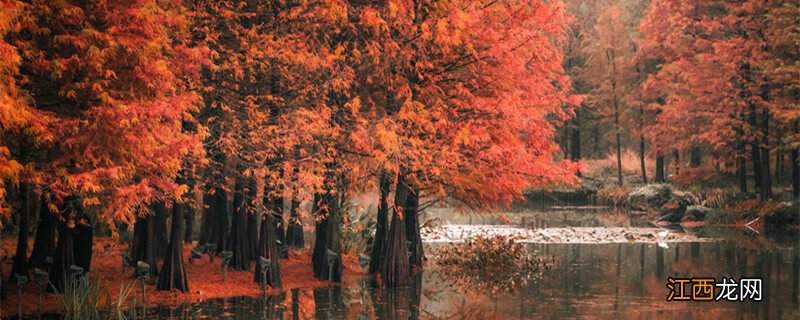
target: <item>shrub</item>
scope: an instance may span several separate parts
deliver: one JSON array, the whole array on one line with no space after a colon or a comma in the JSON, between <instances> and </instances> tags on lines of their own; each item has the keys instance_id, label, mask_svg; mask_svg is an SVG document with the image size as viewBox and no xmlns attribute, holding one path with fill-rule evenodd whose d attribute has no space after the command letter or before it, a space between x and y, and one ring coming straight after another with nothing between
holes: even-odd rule
<instances>
[{"instance_id":1,"label":"shrub","mask_svg":"<svg viewBox=\"0 0 800 320\"><path fill-rule=\"evenodd\" d=\"M490 293L507 292L515 290L525 285L534 277L554 264L552 260L533 258L523 244L515 243L512 238L500 236L496 237L487 237L480 236L473 238L469 238L464 242L440 248L435 260L442 269L444 279L461 286Z\"/></svg>"},{"instance_id":2,"label":"shrub","mask_svg":"<svg viewBox=\"0 0 800 320\"><path fill-rule=\"evenodd\" d=\"M634 190L628 195L627 202L629 206L631 206L643 209L650 208L659 208L661 207L672 198L672 187L668 184L650 184L638 188Z\"/></svg>"}]
</instances>

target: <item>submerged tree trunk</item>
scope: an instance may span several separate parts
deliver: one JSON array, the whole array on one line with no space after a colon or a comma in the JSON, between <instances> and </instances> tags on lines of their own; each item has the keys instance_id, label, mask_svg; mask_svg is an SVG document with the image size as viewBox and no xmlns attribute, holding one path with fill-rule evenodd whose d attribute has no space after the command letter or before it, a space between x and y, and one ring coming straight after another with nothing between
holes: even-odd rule
<instances>
[{"instance_id":1,"label":"submerged tree trunk","mask_svg":"<svg viewBox=\"0 0 800 320\"><path fill-rule=\"evenodd\" d=\"M409 273L410 269L405 226L405 210L404 206L396 204L403 204L407 203L407 199L410 192L409 188L402 174L400 174L397 180L395 195L395 208L390 227L387 243L387 250L381 273L381 286L389 288L406 287L411 284Z\"/></svg>"},{"instance_id":2,"label":"submerged tree trunk","mask_svg":"<svg viewBox=\"0 0 800 320\"><path fill-rule=\"evenodd\" d=\"M230 249L233 253L233 258L229 266L235 270L249 270L251 252L248 246L247 223L247 207L245 197L246 192L249 188L245 187L243 179L237 179L235 189L233 206L234 206L232 223L230 235Z\"/></svg>"},{"instance_id":3,"label":"submerged tree trunk","mask_svg":"<svg viewBox=\"0 0 800 320\"><path fill-rule=\"evenodd\" d=\"M277 250L275 234L275 220L270 209L267 211L261 217L260 235L258 245L258 252L259 256L270 260L269 272L265 283L273 288L279 289L282 288L280 272L280 258ZM257 262L254 274L254 282L258 283L262 283L262 274L259 262ZM267 194L266 190L264 193Z\"/></svg>"},{"instance_id":4,"label":"submerged tree trunk","mask_svg":"<svg viewBox=\"0 0 800 320\"><path fill-rule=\"evenodd\" d=\"M421 238L419 221L418 217L419 203L419 192L409 187L409 192L404 210L404 216L407 217L406 223L406 237L410 247L410 263L412 268L421 271L424 258L424 250Z\"/></svg>"},{"instance_id":5,"label":"submerged tree trunk","mask_svg":"<svg viewBox=\"0 0 800 320\"><path fill-rule=\"evenodd\" d=\"M9 283L13 283L14 275L17 274L21 276L28 276L28 258L27 254L28 250L28 244L29 222L32 213L33 201L33 190L27 183L20 183L19 192L20 200L18 216L18 239L15 254L11 271Z\"/></svg>"},{"instance_id":6,"label":"submerged tree trunk","mask_svg":"<svg viewBox=\"0 0 800 320\"><path fill-rule=\"evenodd\" d=\"M50 282L54 291L58 292L62 292L64 288L66 281L69 281L68 269L74 264L74 253L73 232L71 224L71 220L74 213L72 209L67 209L63 216L64 220L58 222L59 234L58 243L55 250L54 262L50 272Z\"/></svg>"},{"instance_id":7,"label":"submerged tree trunk","mask_svg":"<svg viewBox=\"0 0 800 320\"><path fill-rule=\"evenodd\" d=\"M315 193L312 211L315 215L315 240L312 252L312 264L313 272L318 279L327 265L324 261L327 236L328 214L327 194L324 196L319 193Z\"/></svg>"},{"instance_id":8,"label":"submerged tree trunk","mask_svg":"<svg viewBox=\"0 0 800 320\"><path fill-rule=\"evenodd\" d=\"M167 248L157 286L158 290L177 290L185 293L189 291L183 254L184 234L183 225L185 205L176 200L172 205L172 221L169 244Z\"/></svg>"},{"instance_id":9,"label":"submerged tree trunk","mask_svg":"<svg viewBox=\"0 0 800 320\"><path fill-rule=\"evenodd\" d=\"M659 154L656 158L656 163L655 182L658 183L664 183L665 181L664 156Z\"/></svg>"},{"instance_id":10,"label":"submerged tree trunk","mask_svg":"<svg viewBox=\"0 0 800 320\"><path fill-rule=\"evenodd\" d=\"M339 229L341 222L341 216L339 212L339 201L332 191L328 191L321 196L320 213L323 221L317 225L319 234L317 238L320 242L315 242L312 260L316 277L321 280L329 280L333 282L341 282L342 278L341 257L341 249L339 245ZM334 260L330 265L328 255L329 251L335 254ZM333 270L333 274L328 273Z\"/></svg>"},{"instance_id":11,"label":"submerged tree trunk","mask_svg":"<svg viewBox=\"0 0 800 320\"><path fill-rule=\"evenodd\" d=\"M370 256L369 273L372 274L378 274L381 270L381 265L386 252L388 225L388 213L389 211L388 198L391 186L391 180L387 172L382 172L379 178L379 205L377 213L375 237L373 243L372 251Z\"/></svg>"},{"instance_id":12,"label":"submerged tree trunk","mask_svg":"<svg viewBox=\"0 0 800 320\"><path fill-rule=\"evenodd\" d=\"M53 257L55 246L55 236L56 216L50 209L48 203L44 200L45 196L40 196L39 205L39 221L37 227L32 251L29 262L29 267L38 268L43 268L46 266L45 259L48 257Z\"/></svg>"},{"instance_id":13,"label":"submerged tree trunk","mask_svg":"<svg viewBox=\"0 0 800 320\"><path fill-rule=\"evenodd\" d=\"M339 235L341 220L341 215L339 211L339 195L335 191L338 185L333 174L331 174L333 165L329 165L325 186L328 188L319 198L316 229L318 234L314 246L312 261L314 272L316 277L321 280L329 280L335 282L341 282L342 278L341 251ZM329 264L329 252L334 253L332 264ZM333 274L329 274L332 269Z\"/></svg>"}]
</instances>

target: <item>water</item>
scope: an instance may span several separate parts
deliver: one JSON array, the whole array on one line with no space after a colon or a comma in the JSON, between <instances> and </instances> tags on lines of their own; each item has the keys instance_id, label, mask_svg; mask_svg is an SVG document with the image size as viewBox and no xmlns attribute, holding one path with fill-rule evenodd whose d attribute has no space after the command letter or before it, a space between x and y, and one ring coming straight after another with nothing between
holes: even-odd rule
<instances>
[{"instance_id":1,"label":"water","mask_svg":"<svg viewBox=\"0 0 800 320\"><path fill-rule=\"evenodd\" d=\"M147 309L147 319L472 319L667 319L800 319L800 249L797 231L771 231L767 235L733 228L710 227L686 230L704 237L723 238L720 242L672 243L666 248L644 243L580 244L528 244L529 250L540 256L552 256L558 261L557 265L516 291L497 294L483 293L453 284L452 274L441 274L431 267L415 281L417 285L410 289L389 291L373 289L366 278L356 279L343 287L294 290L267 297L217 299L186 305ZM759 302L667 302L667 277L713 277L719 281L723 277L763 279L763 300ZM512 224L532 227L595 226L647 227L646 219L612 212L557 212L514 214L503 219L483 218L473 223L497 223L510 220ZM429 256L436 247L427 247Z\"/></svg>"}]
</instances>

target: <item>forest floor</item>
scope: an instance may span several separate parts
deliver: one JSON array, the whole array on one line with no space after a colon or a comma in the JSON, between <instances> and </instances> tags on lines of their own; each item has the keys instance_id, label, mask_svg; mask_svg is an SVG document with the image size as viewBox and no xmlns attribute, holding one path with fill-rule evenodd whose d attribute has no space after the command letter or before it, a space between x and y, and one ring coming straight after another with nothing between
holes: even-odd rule
<instances>
[{"instance_id":1,"label":"forest floor","mask_svg":"<svg viewBox=\"0 0 800 320\"><path fill-rule=\"evenodd\" d=\"M189 266L188 259L193 244L185 244L184 250L189 288L189 292L183 293L176 291L157 291L152 279L146 286L147 305L175 305L200 301L211 298L220 298L238 296L258 296L262 294L261 288L253 280L253 271L252 264L249 271L228 270L226 280L221 264L221 259L217 256L211 263L206 255ZM121 253L128 250L128 246L110 238L95 238L90 277L93 282L98 276L101 297L108 293L109 301L101 300L101 306L115 300L123 285L129 286L133 280L133 271L130 267L123 274L121 264ZM311 288L328 286L328 282L318 280L313 276L310 247L289 251L289 258L281 260L281 278L284 290L299 288ZM3 237L0 242L0 259L2 259L2 283L7 297L1 301L0 317L5 314L15 314L18 307L17 287L9 286L7 274L10 269L17 241L15 237ZM23 314L35 314L37 307L37 288L30 281L23 290ZM343 255L345 282L354 281L364 274L355 256ZM42 299L42 313L58 312L64 308L59 294L44 293ZM141 285L137 282L132 293L137 295L138 304L141 304ZM279 291L271 288L267 292L272 293Z\"/></svg>"}]
</instances>

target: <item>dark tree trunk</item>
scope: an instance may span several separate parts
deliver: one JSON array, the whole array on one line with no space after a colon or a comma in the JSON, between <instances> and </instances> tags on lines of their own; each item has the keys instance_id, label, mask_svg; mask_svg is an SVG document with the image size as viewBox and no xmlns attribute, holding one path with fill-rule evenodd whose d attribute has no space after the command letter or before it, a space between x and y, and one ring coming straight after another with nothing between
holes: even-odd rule
<instances>
[{"instance_id":1,"label":"dark tree trunk","mask_svg":"<svg viewBox=\"0 0 800 320\"><path fill-rule=\"evenodd\" d=\"M772 186L770 168L770 159L769 136L769 121L770 117L768 108L764 108L763 113L763 135L762 140L763 146L761 150L762 170L762 189L761 193L762 199L772 199Z\"/></svg>"},{"instance_id":2,"label":"dark tree trunk","mask_svg":"<svg viewBox=\"0 0 800 320\"><path fill-rule=\"evenodd\" d=\"M154 240L155 238L154 233L155 229L152 221L155 217L151 216L140 216L136 221L134 225L134 236L131 248L132 250L131 256L133 257L134 262L142 261L150 265L150 276L155 277L159 275L156 260L156 254Z\"/></svg>"},{"instance_id":3,"label":"dark tree trunk","mask_svg":"<svg viewBox=\"0 0 800 320\"><path fill-rule=\"evenodd\" d=\"M33 190L27 183L20 183L19 193L20 201L18 216L18 239L15 254L11 271L9 283L13 283L14 275L17 274L21 276L28 276L28 245L29 223L30 217L32 213L33 202Z\"/></svg>"},{"instance_id":4,"label":"dark tree trunk","mask_svg":"<svg viewBox=\"0 0 800 320\"><path fill-rule=\"evenodd\" d=\"M409 260L405 226L406 217L403 206L395 205L395 211L392 217L387 244L387 250L382 269L381 276L381 285L388 288L407 287L411 284L409 273ZM410 191L405 181L404 176L400 174L396 185L395 198L395 204L406 204Z\"/></svg>"},{"instance_id":5,"label":"dark tree trunk","mask_svg":"<svg viewBox=\"0 0 800 320\"><path fill-rule=\"evenodd\" d=\"M252 208L247 211L247 232L248 248L250 248L250 260L257 260L259 256L258 246L259 236L258 229L263 209L263 205L258 208ZM254 201L257 199L259 191L259 185L256 179L251 179L251 186L248 195L248 201L246 204L250 205L250 201Z\"/></svg>"},{"instance_id":6,"label":"dark tree trunk","mask_svg":"<svg viewBox=\"0 0 800 320\"><path fill-rule=\"evenodd\" d=\"M227 198L227 192L222 188L217 188L212 196L211 207L211 219L212 223L209 228L210 235L208 243L215 244L217 253L228 249L228 243L227 238L229 226L229 208Z\"/></svg>"},{"instance_id":7,"label":"dark tree trunk","mask_svg":"<svg viewBox=\"0 0 800 320\"><path fill-rule=\"evenodd\" d=\"M775 168L774 183L779 186L783 183L782 179L785 171L784 160L784 153L782 152L777 152L775 156Z\"/></svg>"},{"instance_id":8,"label":"dark tree trunk","mask_svg":"<svg viewBox=\"0 0 800 320\"><path fill-rule=\"evenodd\" d=\"M52 285L52 289L58 292L62 292L66 281L69 281L68 269L75 263L74 256L73 230L69 226L69 222L72 218L72 209L65 209L64 221L58 221L59 235L58 243L55 250L54 262L50 274L50 281Z\"/></svg>"},{"instance_id":9,"label":"dark tree trunk","mask_svg":"<svg viewBox=\"0 0 800 320\"><path fill-rule=\"evenodd\" d=\"M386 251L388 226L388 213L389 211L388 198L391 186L391 180L387 172L382 172L379 178L379 205L377 213L377 218L375 237L373 241L373 245L370 258L369 271L370 274L378 274L381 270L381 265Z\"/></svg>"},{"instance_id":10,"label":"dark tree trunk","mask_svg":"<svg viewBox=\"0 0 800 320\"><path fill-rule=\"evenodd\" d=\"M571 141L570 156L570 160L577 161L581 159L581 139L580 124L579 111L577 108L575 111L575 117L573 120L573 125L571 129Z\"/></svg>"},{"instance_id":11,"label":"dark tree trunk","mask_svg":"<svg viewBox=\"0 0 800 320\"><path fill-rule=\"evenodd\" d=\"M278 289L282 288L280 272L280 258L277 250L275 232L275 219L271 212L273 210L270 210L262 215L261 220L260 235L258 245L258 250L259 256L270 260L269 274L267 276L266 283L273 288ZM261 283L263 275L257 262L254 274L254 282Z\"/></svg>"},{"instance_id":12,"label":"dark tree trunk","mask_svg":"<svg viewBox=\"0 0 800 320\"><path fill-rule=\"evenodd\" d=\"M762 183L763 181L760 155L761 151L757 139L753 139L751 143L751 157L755 179L754 180L756 193L757 191L760 195L762 191ZM757 128L758 126L756 118L756 111L755 106L751 105L749 115L749 123L752 128Z\"/></svg>"},{"instance_id":13,"label":"dark tree trunk","mask_svg":"<svg viewBox=\"0 0 800 320\"><path fill-rule=\"evenodd\" d=\"M675 175L678 175L680 170L680 152L677 150L673 150L673 154L674 170Z\"/></svg>"},{"instance_id":14,"label":"dark tree trunk","mask_svg":"<svg viewBox=\"0 0 800 320\"><path fill-rule=\"evenodd\" d=\"M648 181L645 162L645 142L644 137L645 136L641 135L639 141L640 139L640 164L643 183L647 185Z\"/></svg>"},{"instance_id":15,"label":"dark tree trunk","mask_svg":"<svg viewBox=\"0 0 800 320\"><path fill-rule=\"evenodd\" d=\"M700 149L696 146L693 146L690 150L690 166L694 168L700 166L702 158L702 154Z\"/></svg>"},{"instance_id":16,"label":"dark tree trunk","mask_svg":"<svg viewBox=\"0 0 800 320\"><path fill-rule=\"evenodd\" d=\"M421 238L418 213L419 207L419 196L418 191L411 189L407 197L406 205L404 207L404 217L407 217L406 223L406 237L410 247L410 261L411 267L419 271L422 271L422 264L424 260L424 251Z\"/></svg>"},{"instance_id":17,"label":"dark tree trunk","mask_svg":"<svg viewBox=\"0 0 800 320\"><path fill-rule=\"evenodd\" d=\"M295 188L292 194L292 199L290 203L290 217L287 225L286 236L286 243L289 247L300 248L304 247L304 240L303 227L299 212L301 210L300 205L299 189Z\"/></svg>"},{"instance_id":18,"label":"dark tree trunk","mask_svg":"<svg viewBox=\"0 0 800 320\"><path fill-rule=\"evenodd\" d=\"M176 201L172 205L172 219L169 245L168 245L158 281L157 289L169 291L174 289L185 293L189 291L183 254L184 234L185 231L183 227L185 204Z\"/></svg>"},{"instance_id":19,"label":"dark tree trunk","mask_svg":"<svg viewBox=\"0 0 800 320\"><path fill-rule=\"evenodd\" d=\"M656 163L655 182L658 183L664 183L665 181L664 156L659 154L656 158Z\"/></svg>"},{"instance_id":20,"label":"dark tree trunk","mask_svg":"<svg viewBox=\"0 0 800 320\"><path fill-rule=\"evenodd\" d=\"M617 130L616 135L615 133L616 138L615 141L617 160L617 173L618 183L621 187L623 184L622 168L621 149L621 139L619 131L618 133L619 127L617 126L615 130ZM617 114L617 118L618 120L618 116Z\"/></svg>"},{"instance_id":21,"label":"dark tree trunk","mask_svg":"<svg viewBox=\"0 0 800 320\"><path fill-rule=\"evenodd\" d=\"M328 227L328 212L327 195L323 196L324 195L315 192L312 211L315 215L315 240L312 252L312 260L313 272L318 278L323 273L322 269L326 269L327 263L325 263L325 252Z\"/></svg>"},{"instance_id":22,"label":"dark tree trunk","mask_svg":"<svg viewBox=\"0 0 800 320\"><path fill-rule=\"evenodd\" d=\"M739 185L740 192L744 194L748 192L747 183L746 160L746 159L742 157L738 157L736 161L737 161L737 174Z\"/></svg>"},{"instance_id":23,"label":"dark tree trunk","mask_svg":"<svg viewBox=\"0 0 800 320\"><path fill-rule=\"evenodd\" d=\"M84 272L89 272L91 266L93 242L93 229L92 222L87 215L81 213L78 218L74 228L74 253L75 265L83 268Z\"/></svg>"},{"instance_id":24,"label":"dark tree trunk","mask_svg":"<svg viewBox=\"0 0 800 320\"><path fill-rule=\"evenodd\" d=\"M53 257L55 246L55 235L56 217L45 200L41 195L39 203L39 220L34 241L33 248L30 259L30 267L39 268L44 268L46 265L45 261L46 257Z\"/></svg>"},{"instance_id":25,"label":"dark tree trunk","mask_svg":"<svg viewBox=\"0 0 800 320\"><path fill-rule=\"evenodd\" d=\"M286 242L286 236L284 220L283 214L284 206L284 199L283 188L279 187L278 193L274 199L274 205L273 207L276 226L275 231L276 240L283 244Z\"/></svg>"},{"instance_id":26,"label":"dark tree trunk","mask_svg":"<svg viewBox=\"0 0 800 320\"><path fill-rule=\"evenodd\" d=\"M320 197L320 202L318 219L323 218L322 222L317 224L317 230L319 233L317 239L322 241L315 242L312 260L316 277L321 280L331 280L329 281L340 283L342 279L341 256L341 252L339 244L339 229L341 221L341 216L339 212L339 203L337 198L330 189ZM337 254L336 258L332 266L328 262L327 253L329 250ZM329 274L331 267L333 270L333 275Z\"/></svg>"},{"instance_id":27,"label":"dark tree trunk","mask_svg":"<svg viewBox=\"0 0 800 320\"><path fill-rule=\"evenodd\" d=\"M796 148L791 150L790 158L792 171L792 193L795 198L800 197L800 164L797 163L800 157L800 149ZM795 124L795 132L800 134L800 122Z\"/></svg>"},{"instance_id":28,"label":"dark tree trunk","mask_svg":"<svg viewBox=\"0 0 800 320\"><path fill-rule=\"evenodd\" d=\"M230 267L235 270L249 270L250 260L252 253L248 247L247 224L247 207L245 197L247 190L242 179L237 179L235 188L234 199L234 215L232 221L230 236L230 249L233 253L233 258L231 262Z\"/></svg>"},{"instance_id":29,"label":"dark tree trunk","mask_svg":"<svg viewBox=\"0 0 800 320\"><path fill-rule=\"evenodd\" d=\"M203 246L211 241L211 229L213 228L212 224L214 223L213 218L214 214L213 212L214 208L213 203L214 197L208 194L204 194L203 197L201 222L198 240L198 244Z\"/></svg>"},{"instance_id":30,"label":"dark tree trunk","mask_svg":"<svg viewBox=\"0 0 800 320\"><path fill-rule=\"evenodd\" d=\"M185 243L192 243L192 235L195 223L195 214L198 212L202 212L200 208L202 208L202 199L198 199L198 195L196 195L196 191L192 191L192 203L195 205L184 205L182 209L183 209L184 213L182 218L184 219L184 234L182 238Z\"/></svg>"},{"instance_id":31,"label":"dark tree trunk","mask_svg":"<svg viewBox=\"0 0 800 320\"><path fill-rule=\"evenodd\" d=\"M152 223L154 223L154 233L155 237L152 245L155 245L156 258L163 258L165 254L168 241L167 240L167 224L168 212L166 206L163 202L157 202L153 208L155 214Z\"/></svg>"}]
</instances>

